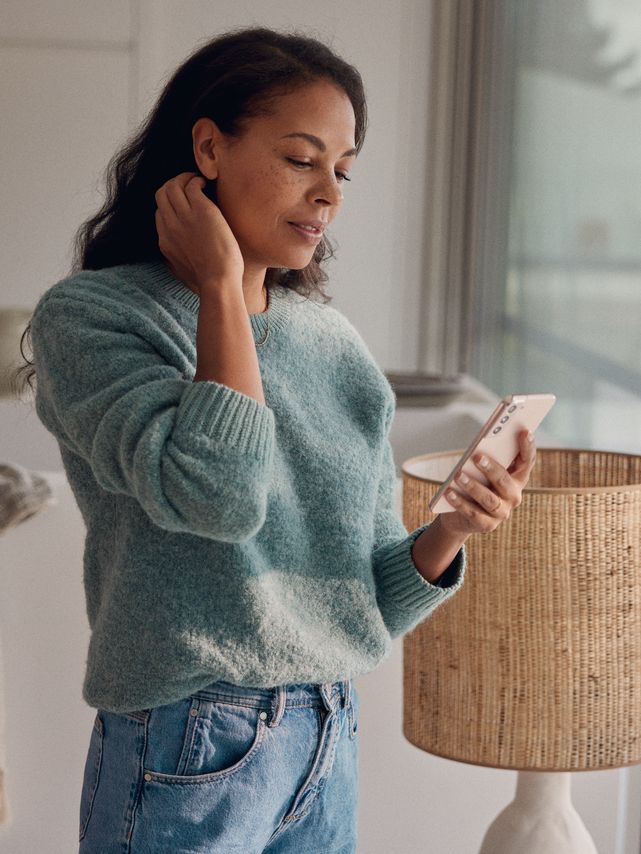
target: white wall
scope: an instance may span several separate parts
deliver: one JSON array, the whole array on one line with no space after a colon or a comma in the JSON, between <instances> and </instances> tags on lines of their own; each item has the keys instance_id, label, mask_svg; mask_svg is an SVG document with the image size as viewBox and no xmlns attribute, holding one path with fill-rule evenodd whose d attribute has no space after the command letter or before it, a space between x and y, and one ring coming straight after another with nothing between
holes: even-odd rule
<instances>
[{"instance_id":1,"label":"white wall","mask_svg":"<svg viewBox=\"0 0 641 854\"><path fill-rule=\"evenodd\" d=\"M154 99L160 81L200 40L231 26L253 23L313 30L361 69L369 95L370 130L341 214L332 231L340 247L333 271L334 302L359 328L382 367L389 370L415 368L425 194L427 57L429 1L405 0L395 3L335 0L275 0L258 5L254 0L82 0L1 0L0 48L3 205L0 214L4 248L1 304L29 307L68 268L70 241L77 226L99 203L99 178L110 156ZM0 542L0 629L5 651L9 777L9 794L14 810L14 826L0 830L0 851L4 854L66 854L74 849L81 775L93 712L81 702L80 689L88 636L81 583L82 523L64 481L58 479L59 504L7 533ZM469 854L477 849L485 827L511 796L515 775L456 764L422 754L403 739L400 726L402 705L402 644L399 640L389 661L356 683L362 696L360 854ZM393 435L398 460L464 440L478 421L478 399L445 412L398 413ZM61 467L57 446L27 405L0 401L0 457L35 470L58 471ZM603 854L637 854L636 821L628 843L614 849L621 771L578 776L574 798Z\"/></svg>"},{"instance_id":2,"label":"white wall","mask_svg":"<svg viewBox=\"0 0 641 854\"><path fill-rule=\"evenodd\" d=\"M97 209L101 198L99 179L116 146L127 136L135 96L130 92L137 63L130 46L132 17L130 0L82 0L56 0L47 4L33 0L0 0L0 116L2 203L0 207L3 276L0 286L0 307L32 308L43 291L68 271L71 261L71 242L77 226ZM31 406L0 399L0 454L25 466L52 470L63 467L55 441L40 425Z\"/></svg>"}]
</instances>

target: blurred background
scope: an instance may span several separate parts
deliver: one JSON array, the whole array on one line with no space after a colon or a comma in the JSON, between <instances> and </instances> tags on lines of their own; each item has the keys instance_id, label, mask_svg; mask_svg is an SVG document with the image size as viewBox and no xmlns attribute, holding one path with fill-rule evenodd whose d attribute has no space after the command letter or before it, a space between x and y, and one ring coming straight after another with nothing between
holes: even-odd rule
<instances>
[{"instance_id":1,"label":"blurred background","mask_svg":"<svg viewBox=\"0 0 641 854\"><path fill-rule=\"evenodd\" d=\"M500 395L551 390L559 398L540 435L540 443L640 452L641 434L641 7L637 0L363 0L262 0L0 0L0 162L3 277L0 294L0 350L12 349L38 297L69 270L74 232L102 203L104 167L153 104L169 74L200 42L235 26L258 24L315 34L360 69L368 96L370 129L331 235L338 252L330 267L332 304L353 322L386 373L416 374L416 395L397 393L398 409L391 436L397 467L413 455L465 447ZM5 665L7 786L14 824L0 829L0 852L63 854L75 849L82 769L94 715L79 696L88 634L82 587L83 524L66 483L56 443L37 420L30 396L0 399L0 458L51 475L58 503L0 538L0 625ZM362 697L360 854L470 854L478 849L487 825L512 796L516 773L466 766L422 754L402 737L402 645L398 641L391 656L377 671L355 681ZM574 801L602 854L640 854L641 776L635 768L574 775Z\"/></svg>"},{"instance_id":2,"label":"blurred background","mask_svg":"<svg viewBox=\"0 0 641 854\"><path fill-rule=\"evenodd\" d=\"M493 319L476 329L471 370L496 390L552 388L559 400L545 427L565 445L639 452L641 433L641 233L641 5L635 0L517 0L512 5L514 39L512 97L508 107L511 131L506 227L507 264L503 276L478 296L496 307Z\"/></svg>"}]
</instances>

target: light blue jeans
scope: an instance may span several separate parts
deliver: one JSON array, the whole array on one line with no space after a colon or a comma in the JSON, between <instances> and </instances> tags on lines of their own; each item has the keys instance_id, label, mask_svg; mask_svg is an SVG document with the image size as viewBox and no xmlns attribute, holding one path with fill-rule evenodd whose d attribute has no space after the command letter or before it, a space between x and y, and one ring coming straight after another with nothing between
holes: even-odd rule
<instances>
[{"instance_id":1,"label":"light blue jeans","mask_svg":"<svg viewBox=\"0 0 641 854\"><path fill-rule=\"evenodd\" d=\"M320 854L355 854L357 834L357 725L359 702L352 680L321 684L290 684L268 689L241 687L220 680L176 703L128 713L112 713L98 708L90 738L80 805L80 854Z\"/></svg>"}]
</instances>

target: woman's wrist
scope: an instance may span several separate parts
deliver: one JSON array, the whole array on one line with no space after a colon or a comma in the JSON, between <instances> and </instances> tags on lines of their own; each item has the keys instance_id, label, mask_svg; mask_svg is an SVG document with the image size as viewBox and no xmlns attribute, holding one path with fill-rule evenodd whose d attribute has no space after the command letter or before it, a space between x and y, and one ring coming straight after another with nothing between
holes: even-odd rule
<instances>
[{"instance_id":1,"label":"woman's wrist","mask_svg":"<svg viewBox=\"0 0 641 854\"><path fill-rule=\"evenodd\" d=\"M210 381L221 383L254 399L265 406L265 398L253 334L241 287L225 290L220 288L209 291L205 288L201 293L196 336L196 370L193 382Z\"/></svg>"},{"instance_id":2,"label":"woman's wrist","mask_svg":"<svg viewBox=\"0 0 641 854\"><path fill-rule=\"evenodd\" d=\"M211 275L199 277L198 282L198 287L201 300L206 300L214 303L231 299L235 301L239 296L243 298L242 277L234 274L225 274L216 276Z\"/></svg>"},{"instance_id":3,"label":"woman's wrist","mask_svg":"<svg viewBox=\"0 0 641 854\"><path fill-rule=\"evenodd\" d=\"M418 571L425 580L432 584L436 583L450 565L470 535L450 532L441 522L441 516L438 516L434 522L419 535L413 544L411 554L414 563Z\"/></svg>"}]
</instances>

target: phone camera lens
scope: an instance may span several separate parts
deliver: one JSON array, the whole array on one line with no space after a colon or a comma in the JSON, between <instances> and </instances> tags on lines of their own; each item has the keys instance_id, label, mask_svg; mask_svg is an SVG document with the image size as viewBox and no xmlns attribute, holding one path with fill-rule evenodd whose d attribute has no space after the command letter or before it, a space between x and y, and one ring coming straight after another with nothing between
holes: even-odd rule
<instances>
[{"instance_id":1,"label":"phone camera lens","mask_svg":"<svg viewBox=\"0 0 641 854\"><path fill-rule=\"evenodd\" d=\"M507 415L500 419L500 423L502 424L506 423L509 419L509 415L508 417Z\"/></svg>"},{"instance_id":2,"label":"phone camera lens","mask_svg":"<svg viewBox=\"0 0 641 854\"><path fill-rule=\"evenodd\" d=\"M508 413L510 413L514 412L517 408L516 404L511 406L507 409Z\"/></svg>"},{"instance_id":3,"label":"phone camera lens","mask_svg":"<svg viewBox=\"0 0 641 854\"><path fill-rule=\"evenodd\" d=\"M502 427L498 426L493 430L493 434L498 434L502 429Z\"/></svg>"}]
</instances>

